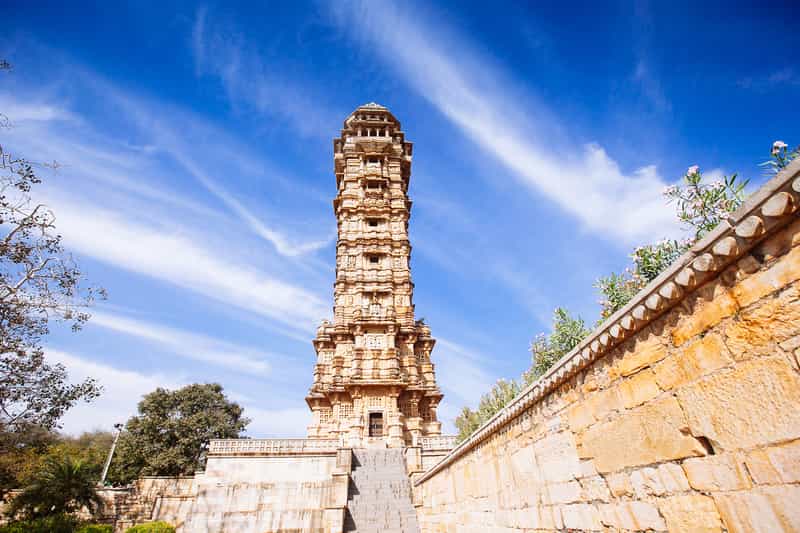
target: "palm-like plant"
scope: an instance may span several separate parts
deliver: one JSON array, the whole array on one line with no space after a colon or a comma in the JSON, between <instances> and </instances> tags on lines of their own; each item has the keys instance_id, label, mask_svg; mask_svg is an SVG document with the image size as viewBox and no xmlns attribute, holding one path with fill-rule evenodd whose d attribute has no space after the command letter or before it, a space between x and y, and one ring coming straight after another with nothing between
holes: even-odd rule
<instances>
[{"instance_id":1,"label":"palm-like plant","mask_svg":"<svg viewBox=\"0 0 800 533\"><path fill-rule=\"evenodd\" d=\"M33 477L30 482L12 502L9 511L11 517L21 513L29 517L37 517L73 513L86 506L92 513L103 503L96 491L97 467L68 456L47 458L41 468Z\"/></svg>"}]
</instances>

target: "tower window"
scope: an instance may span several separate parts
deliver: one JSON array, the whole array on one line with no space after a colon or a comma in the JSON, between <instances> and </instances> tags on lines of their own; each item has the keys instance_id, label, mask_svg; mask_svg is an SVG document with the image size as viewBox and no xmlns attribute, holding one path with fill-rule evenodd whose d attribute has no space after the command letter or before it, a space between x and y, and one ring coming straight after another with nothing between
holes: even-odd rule
<instances>
[{"instance_id":1,"label":"tower window","mask_svg":"<svg viewBox=\"0 0 800 533\"><path fill-rule=\"evenodd\" d=\"M367 222L369 227L378 227L379 223L379 220L377 219L368 219Z\"/></svg>"},{"instance_id":2,"label":"tower window","mask_svg":"<svg viewBox=\"0 0 800 533\"><path fill-rule=\"evenodd\" d=\"M379 262L379 256L375 255L370 255L369 258L369 262L372 264L378 264Z\"/></svg>"}]
</instances>

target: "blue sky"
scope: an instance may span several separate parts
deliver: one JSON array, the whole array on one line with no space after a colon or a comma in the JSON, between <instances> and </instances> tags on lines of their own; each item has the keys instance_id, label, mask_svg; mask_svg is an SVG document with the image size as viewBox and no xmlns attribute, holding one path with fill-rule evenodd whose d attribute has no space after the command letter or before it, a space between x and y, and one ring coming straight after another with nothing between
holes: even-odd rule
<instances>
[{"instance_id":1,"label":"blue sky","mask_svg":"<svg viewBox=\"0 0 800 533\"><path fill-rule=\"evenodd\" d=\"M91 323L78 335L57 328L46 344L50 358L64 362L74 376L97 376L106 393L92 405L75 407L64 420L68 432L109 426L132 413L140 395L158 386L174 387L197 381L219 381L253 419L250 436L302 436L309 419L303 398L311 381L314 353L310 341L320 320L331 315L335 233L332 143L348 113L370 100L390 107L415 145L410 193L414 202L411 225L416 308L439 340L433 356L445 398L440 413L449 432L460 405L473 404L498 377L516 377L529 365L529 339L548 328L553 309L563 305L593 324L599 312L593 280L626 265L631 247L681 232L660 192L695 163L711 176L738 171L758 185L764 178L758 166L776 138L796 145L800 75L795 56L800 46L795 11L779 3L499 3L278 2L267 5L86 2L80 9L62 2L7 2L6 34L0 52L15 68L0 79L0 109L15 125L1 139L5 149L35 160L60 162L39 192L55 210L60 231L92 281L109 289L110 299L96 308Z\"/></svg>"}]
</instances>

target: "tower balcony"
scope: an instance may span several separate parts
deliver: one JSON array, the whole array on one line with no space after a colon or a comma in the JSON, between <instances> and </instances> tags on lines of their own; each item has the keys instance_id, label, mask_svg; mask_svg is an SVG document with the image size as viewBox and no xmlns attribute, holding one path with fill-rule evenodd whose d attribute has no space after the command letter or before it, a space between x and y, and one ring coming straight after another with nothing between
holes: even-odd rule
<instances>
[{"instance_id":1,"label":"tower balcony","mask_svg":"<svg viewBox=\"0 0 800 533\"><path fill-rule=\"evenodd\" d=\"M356 308L353 314L353 320L360 322L385 321L391 321L395 319L396 315L394 307L382 306L378 304L374 304L369 306L364 306L360 308Z\"/></svg>"}]
</instances>

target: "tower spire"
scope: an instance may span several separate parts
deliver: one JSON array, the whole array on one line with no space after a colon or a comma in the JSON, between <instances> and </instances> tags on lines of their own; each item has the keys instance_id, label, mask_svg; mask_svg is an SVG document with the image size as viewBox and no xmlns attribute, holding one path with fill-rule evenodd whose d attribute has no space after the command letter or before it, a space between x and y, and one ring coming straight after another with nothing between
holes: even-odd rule
<instances>
[{"instance_id":1,"label":"tower spire","mask_svg":"<svg viewBox=\"0 0 800 533\"><path fill-rule=\"evenodd\" d=\"M436 411L442 395L436 383L430 356L435 342L427 325L415 319L410 264L411 247L407 234L411 205L408 195L413 143L406 141L399 122L388 109L375 103L368 103L356 109L345 121L340 137L334 139L334 166L338 193L332 204L338 223L336 278L334 286L334 321L322 323L313 342L317 355L313 382L306 400L313 413L313 420L308 429L309 438L341 438L347 445L362 446L376 441L394 447L416 444L420 437L442 434Z\"/></svg>"}]
</instances>

